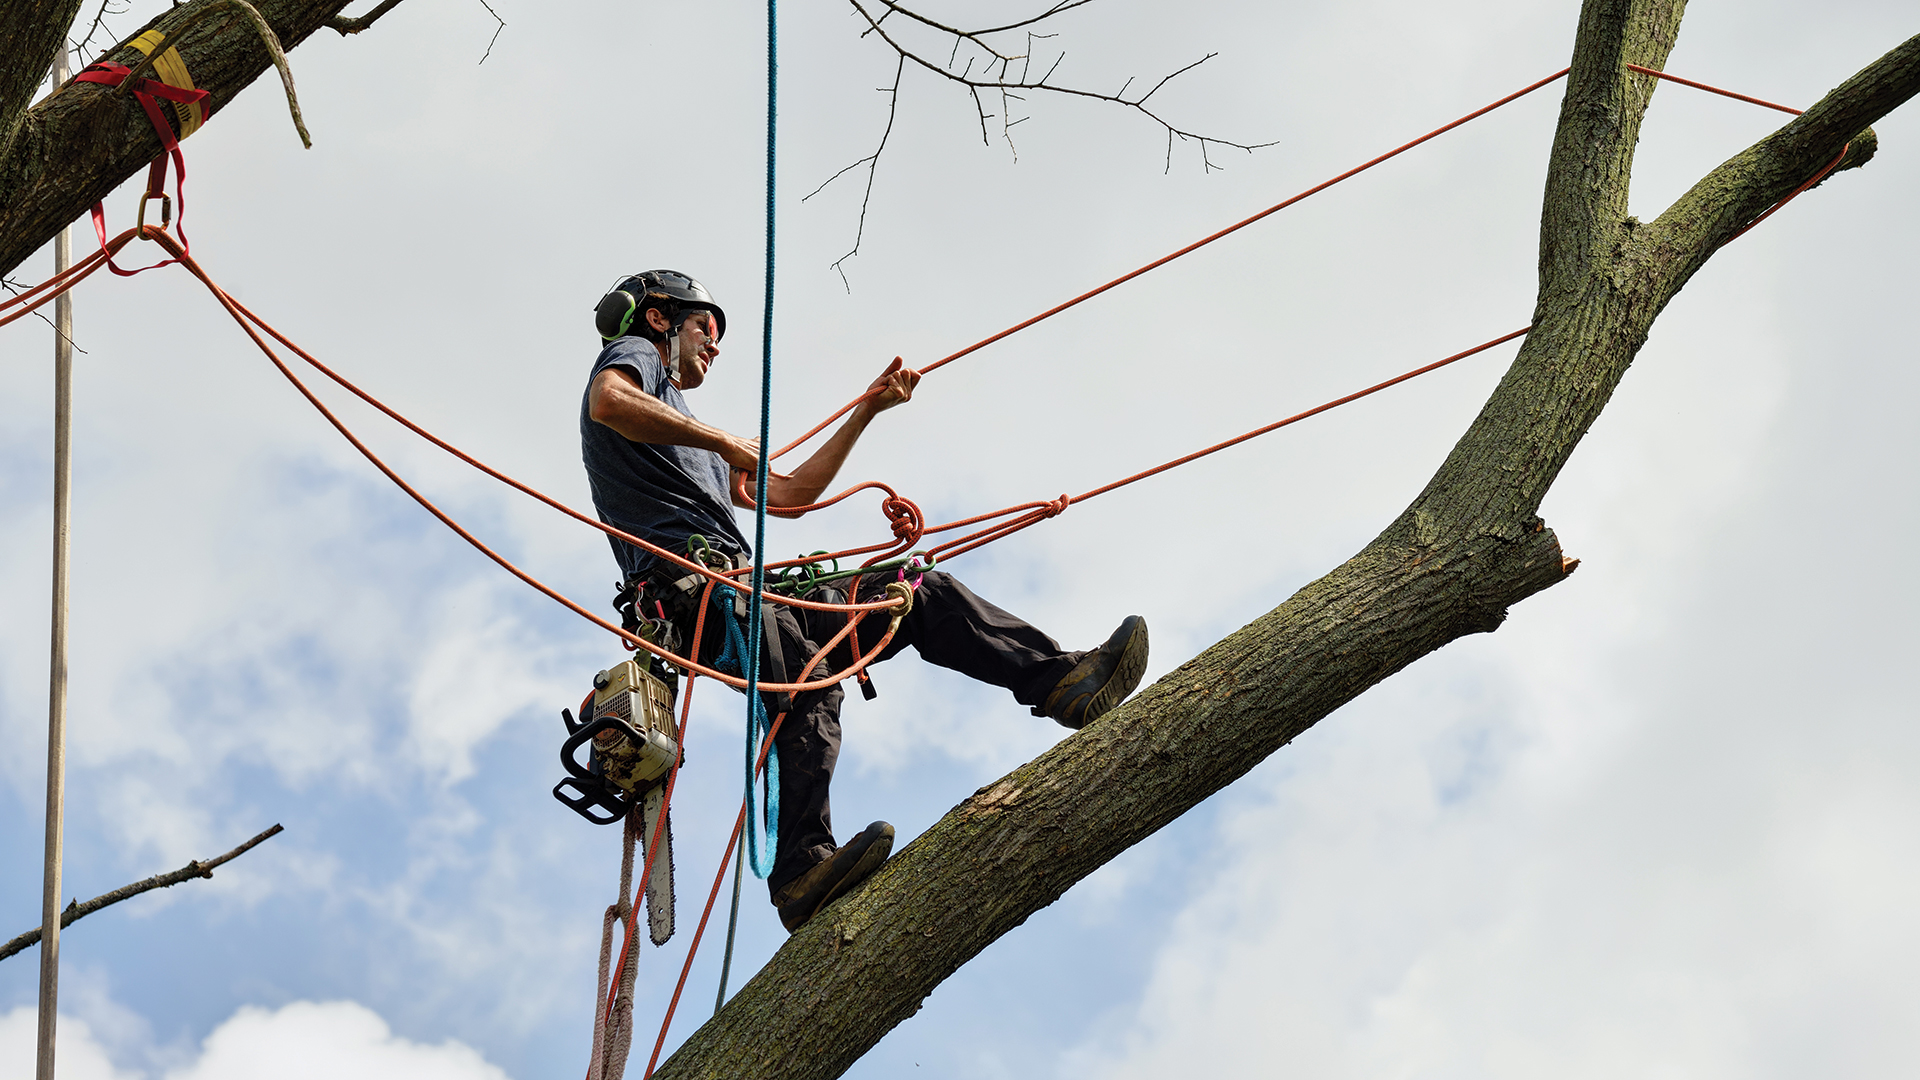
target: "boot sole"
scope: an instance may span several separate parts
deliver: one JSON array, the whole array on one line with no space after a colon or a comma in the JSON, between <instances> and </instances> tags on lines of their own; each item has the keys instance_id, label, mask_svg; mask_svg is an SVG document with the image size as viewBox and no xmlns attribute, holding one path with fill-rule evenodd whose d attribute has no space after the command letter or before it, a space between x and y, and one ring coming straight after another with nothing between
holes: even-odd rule
<instances>
[{"instance_id":1,"label":"boot sole","mask_svg":"<svg viewBox=\"0 0 1920 1080\"><path fill-rule=\"evenodd\" d=\"M789 924L788 919L792 909L799 906L799 902L780 908L779 912L783 925L791 933L796 932L836 899L849 892L862 882L890 856L895 830L888 823L875 823L883 826L883 831L872 839L853 864L802 917Z\"/></svg>"},{"instance_id":2,"label":"boot sole","mask_svg":"<svg viewBox=\"0 0 1920 1080\"><path fill-rule=\"evenodd\" d=\"M1138 686L1143 676L1148 660L1148 629L1143 619L1128 639L1113 673L1105 685L1096 691L1086 706L1084 723L1091 723L1125 700Z\"/></svg>"},{"instance_id":3,"label":"boot sole","mask_svg":"<svg viewBox=\"0 0 1920 1080\"><path fill-rule=\"evenodd\" d=\"M1116 631L1114 635L1063 680L1063 685L1071 685L1077 690L1093 678L1103 652L1125 633L1124 641L1107 677L1097 688L1080 692L1062 701L1050 698L1045 705L1034 710L1038 714L1050 716L1067 728L1080 729L1117 705L1137 686L1144 672L1148 656L1148 639L1146 621L1139 616L1129 616Z\"/></svg>"}]
</instances>

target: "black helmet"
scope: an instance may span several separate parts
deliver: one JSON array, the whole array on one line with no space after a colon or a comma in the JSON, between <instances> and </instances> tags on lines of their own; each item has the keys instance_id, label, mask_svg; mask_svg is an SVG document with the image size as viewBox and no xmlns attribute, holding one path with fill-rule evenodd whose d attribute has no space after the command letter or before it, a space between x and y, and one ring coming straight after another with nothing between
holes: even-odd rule
<instances>
[{"instance_id":1,"label":"black helmet","mask_svg":"<svg viewBox=\"0 0 1920 1080\"><path fill-rule=\"evenodd\" d=\"M595 309L595 325L604 340L611 341L628 333L642 312L649 307L659 308L676 327L682 321L680 312L703 310L711 313L716 324L715 340L724 336L726 321L724 312L700 283L686 274L671 269L657 269L630 276L621 281L605 294ZM651 339L655 334L642 322L637 331Z\"/></svg>"}]
</instances>

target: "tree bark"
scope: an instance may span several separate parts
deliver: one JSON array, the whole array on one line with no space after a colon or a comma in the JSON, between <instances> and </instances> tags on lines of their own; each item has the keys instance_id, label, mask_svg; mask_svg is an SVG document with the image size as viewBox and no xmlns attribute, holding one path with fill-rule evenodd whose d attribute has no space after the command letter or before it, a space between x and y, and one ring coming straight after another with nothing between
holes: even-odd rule
<instances>
[{"instance_id":1,"label":"tree bark","mask_svg":"<svg viewBox=\"0 0 1920 1080\"><path fill-rule=\"evenodd\" d=\"M767 1076L813 1079L838 1076L962 964L1100 866L1230 783L1332 711L1415 660L1462 636L1496 629L1511 605L1562 580L1575 566L1537 515L1541 501L1645 341L1654 318L1697 268L1743 225L1825 167L1852 138L1865 161L1863 129L1920 90L1920 36L1896 48L1795 120L1714 171L1650 226L1626 216L1634 144L1656 81L1622 66L1662 67L1678 30L1685 0L1587 0L1582 12L1544 196L1535 327L1490 400L1413 503L1357 555L1104 717L962 803L882 867L869 882L807 925L660 1069L660 1078Z\"/></svg>"},{"instance_id":2,"label":"tree bark","mask_svg":"<svg viewBox=\"0 0 1920 1080\"><path fill-rule=\"evenodd\" d=\"M0 153L0 275L11 271L55 234L147 164L162 148L158 137L136 99L117 88L69 82L54 95L21 114L14 133ZM229 8L212 8L203 1L170 9L140 29L163 31L166 45L178 48L196 87L211 91L207 103L215 114L272 65L268 50L243 13ZM71 23L78 1L37 0L17 7L36 14L44 23L27 26L28 14L10 15L0 27L8 55L36 58L18 69L35 73L25 94L44 76L54 48ZM255 6L289 51L345 8L349 0L261 0ZM135 68L145 56L124 42L103 58ZM0 94L12 95L12 83L28 76L9 70L0 77ZM0 97L0 122L5 122L13 96Z\"/></svg>"},{"instance_id":3,"label":"tree bark","mask_svg":"<svg viewBox=\"0 0 1920 1080\"><path fill-rule=\"evenodd\" d=\"M4 161L35 93L50 71L56 49L63 44L67 32L80 9L80 0L27 0L0 7L0 56L9 57L9 63L0 66L0 161Z\"/></svg>"}]
</instances>

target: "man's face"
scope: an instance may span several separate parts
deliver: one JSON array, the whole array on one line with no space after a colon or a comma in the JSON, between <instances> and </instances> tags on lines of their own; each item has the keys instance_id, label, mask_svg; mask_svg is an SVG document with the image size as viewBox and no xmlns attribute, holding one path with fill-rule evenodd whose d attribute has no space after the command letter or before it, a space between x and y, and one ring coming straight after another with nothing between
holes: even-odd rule
<instances>
[{"instance_id":1,"label":"man's face","mask_svg":"<svg viewBox=\"0 0 1920 1080\"><path fill-rule=\"evenodd\" d=\"M719 351L714 334L716 328L711 312L695 311L682 323L679 333L680 355L678 381L681 390L692 389L702 384Z\"/></svg>"}]
</instances>

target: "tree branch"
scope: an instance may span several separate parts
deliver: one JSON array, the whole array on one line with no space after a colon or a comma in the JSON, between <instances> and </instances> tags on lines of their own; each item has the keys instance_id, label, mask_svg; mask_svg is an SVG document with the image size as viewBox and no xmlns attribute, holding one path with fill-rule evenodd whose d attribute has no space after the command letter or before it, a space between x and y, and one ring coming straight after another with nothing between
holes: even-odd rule
<instances>
[{"instance_id":1,"label":"tree branch","mask_svg":"<svg viewBox=\"0 0 1920 1080\"><path fill-rule=\"evenodd\" d=\"M80 68L92 62L86 54L94 39L102 30L106 29L104 20L110 15L125 14L132 6L131 0L120 0L124 5L117 9L113 6L116 0L101 0L100 7L90 25L86 34L75 40L70 40L71 46L77 55L75 67Z\"/></svg>"},{"instance_id":2,"label":"tree branch","mask_svg":"<svg viewBox=\"0 0 1920 1080\"><path fill-rule=\"evenodd\" d=\"M192 8L186 22L176 33L210 15L216 8L230 7L246 17L266 48L282 82L293 122L305 148L310 149L312 144L309 132L305 126L294 87L292 74L278 38L256 8L246 0L203 0ZM146 55L133 66L119 88L121 95L130 95L137 81L149 74L167 48L161 47Z\"/></svg>"},{"instance_id":3,"label":"tree branch","mask_svg":"<svg viewBox=\"0 0 1920 1080\"><path fill-rule=\"evenodd\" d=\"M1658 79L1628 74L1625 63L1662 69L1677 36L1685 0L1608 0L1584 5L1576 35L1575 48L1550 161L1543 204L1539 267L1539 291L1543 298L1585 277L1594 259L1604 259L1615 249L1627 215L1631 168L1643 117Z\"/></svg>"},{"instance_id":4,"label":"tree branch","mask_svg":"<svg viewBox=\"0 0 1920 1080\"><path fill-rule=\"evenodd\" d=\"M1624 211L1628 170L1646 91L1628 87L1622 63L1664 58L1680 18L1680 0L1587 0L1574 65L1584 76L1570 87L1556 135L1542 231L1542 284L1534 328L1504 379L1418 498L1357 555L1107 715L965 801L890 860L859 890L812 920L658 1071L659 1080L730 1073L752 1061L754 1074L818 1080L836 1076L920 1005L947 975L1094 870L1242 775L1291 739L1383 679L1461 636L1497 629L1511 605L1566 578L1576 566L1538 516L1540 502L1629 367L1664 299L1660 268L1610 250L1595 241L1633 232ZM1832 132L1856 130L1864 111L1828 123ZM1776 185L1743 206L1785 193ZM1898 93L1875 91L1889 109Z\"/></svg>"},{"instance_id":5,"label":"tree branch","mask_svg":"<svg viewBox=\"0 0 1920 1080\"><path fill-rule=\"evenodd\" d=\"M34 96L50 72L56 49L63 45L68 31L80 11L81 0L27 0L0 5L0 55L8 59L0 65L0 161L10 153Z\"/></svg>"},{"instance_id":6,"label":"tree branch","mask_svg":"<svg viewBox=\"0 0 1920 1080\"><path fill-rule=\"evenodd\" d=\"M864 223L871 196L877 165L889 139L897 113L900 83L904 72L905 57L898 59L893 85L885 91L889 94L889 110L887 123L875 152L845 167L806 196L801 201L806 201L817 195L835 180L863 164L868 165L867 183L861 206L855 241L851 249L831 265L841 276L844 288L850 293L850 285L842 268L845 262L858 253L864 233Z\"/></svg>"},{"instance_id":7,"label":"tree branch","mask_svg":"<svg viewBox=\"0 0 1920 1080\"><path fill-rule=\"evenodd\" d=\"M206 861L191 861L179 870L154 876L109 892L84 903L72 902L62 914L61 925L63 929L79 919L126 899L155 889L168 887L195 878L211 878L215 869L282 831L282 825L276 824L226 853ZM35 928L12 939L0 948L0 961L40 942L42 929Z\"/></svg>"},{"instance_id":8,"label":"tree branch","mask_svg":"<svg viewBox=\"0 0 1920 1080\"><path fill-rule=\"evenodd\" d=\"M962 88L973 100L984 144L992 144L987 122L997 115L1001 121L1001 136L1017 159L1018 152L1010 131L1028 117L1012 118L1013 103L1026 100L1022 93L1037 91L1116 104L1145 116L1165 131L1167 140L1166 168L1170 171L1174 141L1197 144L1205 171L1220 168L1210 157L1209 147L1228 147L1250 152L1274 143L1244 144L1179 128L1146 105L1149 99L1170 81L1215 57L1212 53L1161 78L1148 92L1129 99L1126 92L1134 80L1130 78L1116 94L1060 85L1052 81L1065 56L1058 52L1038 81L1031 78L1035 42L1053 37L1027 29L1094 0L1060 0L1035 16L978 31L947 25L919 13L894 0L871 0L882 9L877 15L861 0L848 0L867 26L860 36L876 35L897 53L898 60L888 119L888 133L896 116L901 77L908 62ZM951 39L949 60L944 63L932 59L883 26L894 15ZM844 262L858 253L880 150L837 171L814 191L813 195L863 164L868 166L868 182L860 213L861 222L852 249L832 264L845 283ZM1025 49L1017 53L994 42L993 36L1017 30L1025 32ZM999 96L1000 113L989 112L982 92ZM1011 75L1011 64L1022 63L1022 75ZM963 62L960 54L963 45L974 48ZM884 150L887 139L883 133L879 149Z\"/></svg>"},{"instance_id":9,"label":"tree branch","mask_svg":"<svg viewBox=\"0 0 1920 1080\"><path fill-rule=\"evenodd\" d=\"M383 16L401 3L403 0L385 0L362 16L355 18L336 16L328 20L324 25L344 36L357 34L369 28Z\"/></svg>"},{"instance_id":10,"label":"tree branch","mask_svg":"<svg viewBox=\"0 0 1920 1080\"><path fill-rule=\"evenodd\" d=\"M1641 231L1638 255L1658 270L1665 290L1661 302L1675 294L1722 244L1839 155L1844 145L1849 151L1834 172L1865 165L1878 145L1869 126L1920 92L1920 35L1916 35L1879 58L1790 122L1709 173Z\"/></svg>"},{"instance_id":11,"label":"tree branch","mask_svg":"<svg viewBox=\"0 0 1920 1080\"><path fill-rule=\"evenodd\" d=\"M926 58L891 35L882 26L885 14L876 19L859 0L848 0L868 23L868 33L876 34L906 60L974 92L985 90L1001 93L1003 100L1013 91L1039 91L1117 104L1131 109L1151 119L1173 137L1200 144L1205 169L1218 168L1204 155L1208 144L1250 151L1275 144L1271 143L1246 144L1181 129L1146 107L1145 101L1171 78L1189 71L1217 55L1212 53L1161 79L1152 90L1136 99L1050 83L1053 68L1039 81L1026 81L1026 71L1020 79L1010 78L1010 63L1030 60L1031 49L1017 54L1003 52L980 39L994 31L960 31L913 14L892 0L878 0L892 13L897 11L957 38L979 46L990 57L982 77L971 76L971 66L959 72ZM1061 4L1042 15L1001 29L1028 25L1079 4ZM1003 127L1017 122L1003 116ZM982 121L989 116L982 110Z\"/></svg>"},{"instance_id":12,"label":"tree branch","mask_svg":"<svg viewBox=\"0 0 1920 1080\"><path fill-rule=\"evenodd\" d=\"M27 112L10 153L0 157L0 275L9 272L56 233L149 162L162 149L146 115L136 102L108 87L71 83ZM166 44L178 49L198 86L212 92L206 104L217 112L273 64L270 52L254 29L231 20L198 20L200 4L166 10L140 30L157 29L166 34ZM347 5L347 0L259 0L256 6L265 23L288 49L295 47ZM107 58L131 66L146 58L124 43L109 52Z\"/></svg>"}]
</instances>

